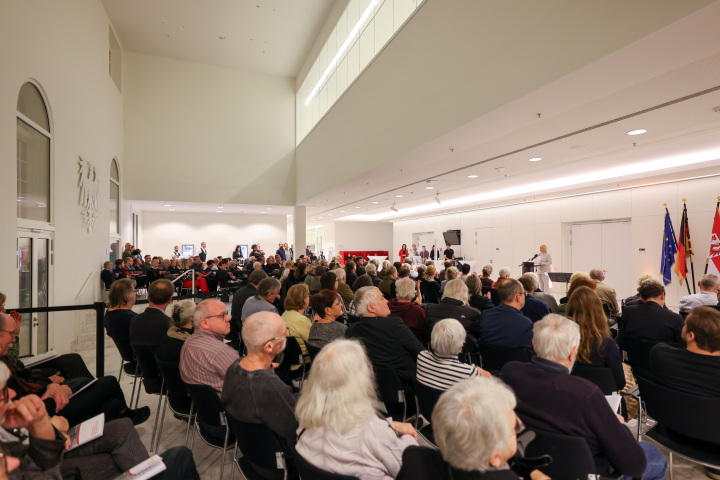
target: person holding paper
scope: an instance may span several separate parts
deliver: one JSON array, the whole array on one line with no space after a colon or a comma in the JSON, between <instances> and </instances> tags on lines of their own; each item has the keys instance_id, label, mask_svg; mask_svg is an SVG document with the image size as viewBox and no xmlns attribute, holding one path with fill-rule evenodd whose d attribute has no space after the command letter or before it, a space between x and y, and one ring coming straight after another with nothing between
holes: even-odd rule
<instances>
[{"instance_id":1,"label":"person holding paper","mask_svg":"<svg viewBox=\"0 0 720 480\"><path fill-rule=\"evenodd\" d=\"M668 466L661 453L656 447L644 442L638 443L629 429L624 426L624 420L609 407L606 398L597 386L584 379L569 375L577 356L580 339L580 328L571 320L556 314L549 314L542 320L535 322L533 344L537 356L527 363L513 362L507 363L501 371L501 377L514 391L518 400L516 413L529 428L560 434L584 437L595 462L595 474L620 474L648 480L663 480Z\"/></svg>"}]
</instances>

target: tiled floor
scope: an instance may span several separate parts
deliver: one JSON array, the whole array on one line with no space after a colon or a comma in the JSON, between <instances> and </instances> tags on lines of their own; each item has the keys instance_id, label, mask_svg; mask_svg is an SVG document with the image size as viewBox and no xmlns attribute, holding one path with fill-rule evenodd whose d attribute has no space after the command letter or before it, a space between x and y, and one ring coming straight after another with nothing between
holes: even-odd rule
<instances>
[{"instance_id":1,"label":"tiled floor","mask_svg":"<svg viewBox=\"0 0 720 480\"><path fill-rule=\"evenodd\" d=\"M221 451L207 446L196 436L192 450L197 467L202 479L213 480L220 480ZM176 419L170 414L166 414L163 426L162 438L160 449L162 451L172 446L183 445L185 441L186 423ZM686 461L675 456L673 475L675 479L684 480L696 480L707 479L703 467ZM140 406L148 405L153 413L148 421L136 428L147 448L150 445L158 400L157 396L147 394L143 391L140 397ZM105 356L106 374L117 375L119 369L120 359L119 353L113 346L106 349ZM95 369L95 348L89 351L77 352L82 355L91 371ZM124 375L120 383L128 399L131 393L133 379ZM232 451L226 454L224 478L230 478L232 465ZM661 448L667 460L667 451ZM135 308L140 312L145 306ZM242 478L236 471L237 478ZM643 432L648 427L644 425ZM668 473L665 478L670 478ZM651 439L645 439L651 443Z\"/></svg>"}]
</instances>

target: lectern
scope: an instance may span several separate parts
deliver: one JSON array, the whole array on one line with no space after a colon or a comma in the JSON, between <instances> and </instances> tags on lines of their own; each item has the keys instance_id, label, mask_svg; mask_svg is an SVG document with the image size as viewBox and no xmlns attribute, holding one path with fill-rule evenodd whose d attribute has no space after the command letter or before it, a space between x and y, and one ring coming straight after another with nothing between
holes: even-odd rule
<instances>
[{"instance_id":1,"label":"lectern","mask_svg":"<svg viewBox=\"0 0 720 480\"><path fill-rule=\"evenodd\" d=\"M530 261L527 261L522 263L522 273L524 274L530 272L534 272L535 267L534 263Z\"/></svg>"}]
</instances>

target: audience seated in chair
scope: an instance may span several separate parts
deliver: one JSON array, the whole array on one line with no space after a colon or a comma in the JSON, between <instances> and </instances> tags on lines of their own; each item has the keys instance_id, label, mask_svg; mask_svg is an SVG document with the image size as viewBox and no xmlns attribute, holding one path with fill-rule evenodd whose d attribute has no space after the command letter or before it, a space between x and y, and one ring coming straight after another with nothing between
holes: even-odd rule
<instances>
[{"instance_id":1,"label":"audience seated in chair","mask_svg":"<svg viewBox=\"0 0 720 480\"><path fill-rule=\"evenodd\" d=\"M281 317L274 312L258 312L247 318L242 331L243 342L249 353L241 359L237 359L228 367L221 399L228 414L238 421L250 423L263 423L291 445L295 443L297 424L294 414L296 398L290 387L284 383L273 371L272 364L276 356L284 350L288 333L287 328Z\"/></svg>"},{"instance_id":2,"label":"audience seated in chair","mask_svg":"<svg viewBox=\"0 0 720 480\"><path fill-rule=\"evenodd\" d=\"M424 350L419 353L417 359L417 380L424 385L437 390L446 390L456 383L464 379L481 375L491 377L490 373L477 366L462 363L457 359L465 344L467 332L461 323L457 319L447 318L436 323L431 333L431 350Z\"/></svg>"},{"instance_id":3,"label":"audience seated in chair","mask_svg":"<svg viewBox=\"0 0 720 480\"><path fill-rule=\"evenodd\" d=\"M435 265L431 264L427 266L420 284L420 289L424 303L438 304L442 296L440 291L441 289L440 284L437 280L437 274Z\"/></svg>"},{"instance_id":4,"label":"audience seated in chair","mask_svg":"<svg viewBox=\"0 0 720 480\"><path fill-rule=\"evenodd\" d=\"M136 369L136 364L134 360L130 361L132 358L132 349L130 343L130 326L133 318L137 315L132 309L136 300L136 295L135 290L130 279L120 279L111 286L108 296L108 309L104 317L103 322L105 328L108 336L113 340L124 359L129 362L124 365L125 373L134 374Z\"/></svg>"},{"instance_id":5,"label":"audience seated in chair","mask_svg":"<svg viewBox=\"0 0 720 480\"><path fill-rule=\"evenodd\" d=\"M165 336L171 324L170 318L165 313L167 307L172 300L174 293L174 286L169 280L165 279L155 280L149 287L148 292L148 306L143 312L133 317L130 326L130 343L134 346L140 346L159 347L161 341Z\"/></svg>"},{"instance_id":6,"label":"audience seated in chair","mask_svg":"<svg viewBox=\"0 0 720 480\"><path fill-rule=\"evenodd\" d=\"M278 310L273 303L279 298L280 294L281 283L276 279L272 277L267 277L258 284L257 290L257 294L247 299L243 306L241 317L243 324L250 315L259 312L266 311L278 314Z\"/></svg>"},{"instance_id":7,"label":"audience seated in chair","mask_svg":"<svg viewBox=\"0 0 720 480\"><path fill-rule=\"evenodd\" d=\"M462 279L456 278L447 282L442 299L439 304L429 306L427 313L425 327L425 338L429 339L435 324L439 321L446 318L453 318L457 320L462 324L469 336L477 340L480 335L480 324L481 312L475 308L468 306L469 290ZM477 349L469 345L475 342L468 342L467 351L476 351ZM450 274L452 277L452 269Z\"/></svg>"},{"instance_id":8,"label":"audience seated in chair","mask_svg":"<svg viewBox=\"0 0 720 480\"><path fill-rule=\"evenodd\" d=\"M421 343L424 343L424 330L426 318L426 311L420 306L422 303L422 296L419 290L418 284L410 278L406 277L398 279L395 283L396 287L396 297L389 301L388 305L390 309L390 316L396 317L400 317L405 325L412 331ZM372 282L371 284L366 286L372 286Z\"/></svg>"},{"instance_id":9,"label":"audience seated in chair","mask_svg":"<svg viewBox=\"0 0 720 480\"><path fill-rule=\"evenodd\" d=\"M519 480L519 474L510 469L507 462L515 456L517 448L516 435L523 427L514 411L516 400L511 390L499 380L490 378L474 378L460 381L439 397L432 414L432 425L438 450L427 447L408 447L403 454L403 465L396 479L404 480ZM540 472L536 470L529 473L532 480L549 480Z\"/></svg>"},{"instance_id":10,"label":"audience seated in chair","mask_svg":"<svg viewBox=\"0 0 720 480\"><path fill-rule=\"evenodd\" d=\"M620 348L624 349L623 341L625 336L657 343L670 343L680 345L682 340L681 335L684 321L680 315L664 308L665 302L665 287L658 281L654 279L647 279L638 287L638 291L644 303L624 308L618 323L618 334L617 343Z\"/></svg>"},{"instance_id":11,"label":"audience seated in chair","mask_svg":"<svg viewBox=\"0 0 720 480\"><path fill-rule=\"evenodd\" d=\"M720 287L720 279L717 275L711 274L704 274L698 282L699 292L694 294L682 297L679 303L679 308L680 312L689 312L694 308L700 306L714 306L718 305L718 287Z\"/></svg>"},{"instance_id":12,"label":"audience seated in chair","mask_svg":"<svg viewBox=\"0 0 720 480\"><path fill-rule=\"evenodd\" d=\"M532 357L534 353L532 345L533 322L521 313L526 298L522 284L516 280L508 278L501 282L497 291L501 303L496 307L483 312L480 321L480 340L488 344L508 348L524 348Z\"/></svg>"},{"instance_id":13,"label":"audience seated in chair","mask_svg":"<svg viewBox=\"0 0 720 480\"><path fill-rule=\"evenodd\" d=\"M511 270L509 267L501 267L498 273L498 278L491 286L491 300L496 307L502 303L499 298L499 294L498 289L503 280L510 278Z\"/></svg>"},{"instance_id":14,"label":"audience seated in chair","mask_svg":"<svg viewBox=\"0 0 720 480\"><path fill-rule=\"evenodd\" d=\"M194 314L197 306L193 300L183 300L173 305L171 316L172 325L167 331L166 335L161 341L157 353L158 358L167 362L179 363L180 359L180 354L185 341L194 333Z\"/></svg>"},{"instance_id":15,"label":"audience seated in chair","mask_svg":"<svg viewBox=\"0 0 720 480\"><path fill-rule=\"evenodd\" d=\"M483 287L481 280L477 275L471 274L464 280L468 290L468 303L471 307L475 308L481 312L494 307L494 305L489 297L490 293L484 294L482 293Z\"/></svg>"},{"instance_id":16,"label":"audience seated in chair","mask_svg":"<svg viewBox=\"0 0 720 480\"><path fill-rule=\"evenodd\" d=\"M596 290L596 283L589 275L584 272L574 272L572 275L566 296L560 299L558 309L558 313L562 315L566 315L567 303L569 298L576 289L583 286Z\"/></svg>"},{"instance_id":17,"label":"audience seated in chair","mask_svg":"<svg viewBox=\"0 0 720 480\"><path fill-rule=\"evenodd\" d=\"M533 296L533 292L538 288L537 278L533 272L532 276L526 273L518 279L525 291L525 299L523 307L520 312L534 322L542 319L546 314L551 313L547 304L542 300L538 299Z\"/></svg>"},{"instance_id":18,"label":"audience seated in chair","mask_svg":"<svg viewBox=\"0 0 720 480\"><path fill-rule=\"evenodd\" d=\"M67 420L61 416L50 417L42 401L36 396L31 394L18 399L14 390L6 386L11 374L5 364L0 364L0 389L6 389L7 397L0 399L0 416L2 420L2 427L8 430L26 428L29 434L27 443L21 443L9 432L5 432L2 442L2 449L11 454L3 462L11 473L8 478L81 478L93 480L113 478L148 458L148 453L129 419L106 420L103 436L87 444L66 452L67 440L65 436L69 426ZM184 447L176 447L161 454L168 468L159 478L195 480L199 479L191 451Z\"/></svg>"},{"instance_id":19,"label":"audience seated in chair","mask_svg":"<svg viewBox=\"0 0 720 480\"><path fill-rule=\"evenodd\" d=\"M622 474L637 478L663 479L667 466L660 452L654 446L642 442L638 444L622 418L610 409L604 395L597 386L584 379L570 375L577 353L580 341L580 329L576 323L559 315L551 314L535 324L533 342L537 356L528 363L510 362L502 368L501 377L515 392L518 400L517 413L528 427L554 433L584 437L593 456L597 474Z\"/></svg>"},{"instance_id":20,"label":"audience seated in chair","mask_svg":"<svg viewBox=\"0 0 720 480\"><path fill-rule=\"evenodd\" d=\"M110 290L109 289L113 282L117 279L119 274L115 273L113 269L113 263L108 261L103 264L103 268L101 272L101 280L102 280L106 290Z\"/></svg>"},{"instance_id":21,"label":"audience seated in chair","mask_svg":"<svg viewBox=\"0 0 720 480\"><path fill-rule=\"evenodd\" d=\"M606 305L611 316L616 316L619 312L618 304L615 289L604 283L605 278L604 271L600 268L594 268L589 273L590 277L596 282L596 292L603 304Z\"/></svg>"},{"instance_id":22,"label":"audience seated in chair","mask_svg":"<svg viewBox=\"0 0 720 480\"><path fill-rule=\"evenodd\" d=\"M310 305L314 314L313 322L308 334L308 344L318 348L321 348L334 339L344 337L347 329L346 325L337 320L342 317L343 311L343 306L342 301L333 290L323 289L318 293L310 297ZM328 272L333 276L332 272Z\"/></svg>"},{"instance_id":23,"label":"audience seated in chair","mask_svg":"<svg viewBox=\"0 0 720 480\"><path fill-rule=\"evenodd\" d=\"M12 374L7 383L20 397L35 394L41 396L47 410L53 413L61 412L71 426L104 412L107 421L128 416L136 425L145 422L151 413L147 406L136 410L129 409L125 401L123 393L116 378L112 376L101 377L90 386L70 399L70 396L91 381L91 375L87 371L87 376L66 378L52 373L55 369L38 368L27 369L17 364L13 364L5 357L12 342L16 339L9 333L11 327L15 325L14 319L7 314L0 313L0 355Z\"/></svg>"},{"instance_id":24,"label":"audience seated in chair","mask_svg":"<svg viewBox=\"0 0 720 480\"><path fill-rule=\"evenodd\" d=\"M246 301L257 294L257 288L260 282L269 276L263 271L253 271L248 277L248 284L238 289L233 295L231 310L231 340L238 341L242 327L242 310Z\"/></svg>"},{"instance_id":25,"label":"audience seated in chair","mask_svg":"<svg viewBox=\"0 0 720 480\"><path fill-rule=\"evenodd\" d=\"M411 390L413 380L416 375L416 366L417 356L423 349L422 345L407 326L405 326L400 318L389 317L390 311L387 301L380 290L375 287L363 287L356 292L354 302L357 314L361 320L349 326L345 334L346 338L356 338L364 344L367 354L375 368L387 368L395 371L403 384L407 389Z\"/></svg>"},{"instance_id":26,"label":"audience seated in chair","mask_svg":"<svg viewBox=\"0 0 720 480\"><path fill-rule=\"evenodd\" d=\"M350 304L353 300L354 295L351 287L346 282L346 272L343 268L338 268L333 271L336 276L337 282L336 289L342 300L344 306L346 310L349 308Z\"/></svg>"},{"instance_id":27,"label":"audience seated in chair","mask_svg":"<svg viewBox=\"0 0 720 480\"><path fill-rule=\"evenodd\" d=\"M222 392L225 375L229 366L240 357L238 352L224 342L224 338L230 331L230 317L224 304L216 299L206 299L197 305L194 315L194 332L184 343L181 350L180 359L180 372L182 380L189 384L205 385L213 387L220 396Z\"/></svg>"},{"instance_id":28,"label":"audience seated in chair","mask_svg":"<svg viewBox=\"0 0 720 480\"><path fill-rule=\"evenodd\" d=\"M319 468L330 472L367 478L389 480L394 479L400 469L403 450L408 446L417 445L417 433L409 423L392 422L379 416L375 409L377 397L372 368L361 344L356 341L339 339L328 344L317 356L296 406L296 414L299 426L296 448L298 454L309 463ZM364 287L373 290L382 298L382 294L375 287Z\"/></svg>"},{"instance_id":29,"label":"audience seated in chair","mask_svg":"<svg viewBox=\"0 0 720 480\"><path fill-rule=\"evenodd\" d=\"M612 371L616 386L616 390L621 390L625 387L626 379L623 367L622 356L615 340L611 337L606 316L605 317L601 302L596 292L588 287L580 287L573 292L567 304L567 314L569 318L578 324L581 334L581 340L578 348L577 361L580 364L598 367L607 367Z\"/></svg>"},{"instance_id":30,"label":"audience seated in chair","mask_svg":"<svg viewBox=\"0 0 720 480\"><path fill-rule=\"evenodd\" d=\"M304 357L306 363L310 363L310 359L306 344L308 341L312 323L303 313L308 309L310 301L310 294L308 286L306 283L294 285L290 288L284 302L285 311L281 316L290 334L296 339ZM292 368L296 369L300 367L296 365Z\"/></svg>"}]
</instances>

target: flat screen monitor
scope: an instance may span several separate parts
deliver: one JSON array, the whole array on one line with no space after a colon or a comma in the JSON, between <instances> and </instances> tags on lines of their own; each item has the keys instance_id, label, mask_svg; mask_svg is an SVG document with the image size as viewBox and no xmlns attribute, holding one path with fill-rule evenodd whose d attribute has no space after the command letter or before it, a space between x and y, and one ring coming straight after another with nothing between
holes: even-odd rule
<instances>
[{"instance_id":1,"label":"flat screen monitor","mask_svg":"<svg viewBox=\"0 0 720 480\"><path fill-rule=\"evenodd\" d=\"M450 230L442 233L446 244L455 245L461 245L461 239L460 230Z\"/></svg>"},{"instance_id":2,"label":"flat screen monitor","mask_svg":"<svg viewBox=\"0 0 720 480\"><path fill-rule=\"evenodd\" d=\"M189 258L189 257L194 255L194 244L182 244L181 254L182 258Z\"/></svg>"}]
</instances>

